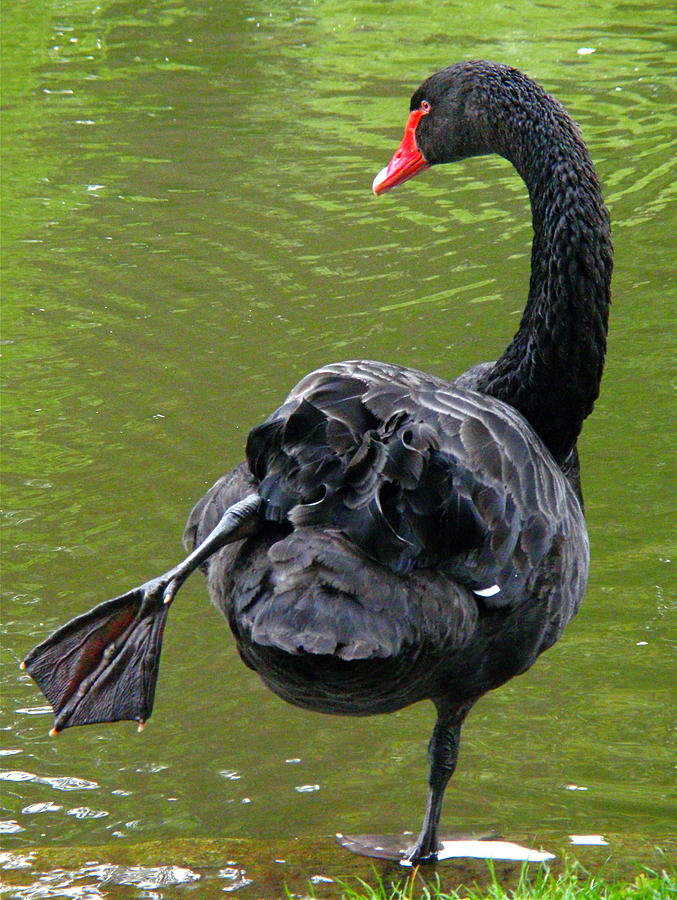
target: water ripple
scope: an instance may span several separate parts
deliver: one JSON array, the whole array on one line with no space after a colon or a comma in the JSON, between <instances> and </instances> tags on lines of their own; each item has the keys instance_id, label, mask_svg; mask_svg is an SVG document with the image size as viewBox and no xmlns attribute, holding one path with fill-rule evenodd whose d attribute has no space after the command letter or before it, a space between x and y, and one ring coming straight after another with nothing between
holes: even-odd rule
<instances>
[{"instance_id":1,"label":"water ripple","mask_svg":"<svg viewBox=\"0 0 677 900\"><path fill-rule=\"evenodd\" d=\"M31 804L25 807L21 810L22 814L30 815L34 814L57 811L60 811L63 807L50 801L45 802L40 802Z\"/></svg>"},{"instance_id":2,"label":"water ripple","mask_svg":"<svg viewBox=\"0 0 677 900\"><path fill-rule=\"evenodd\" d=\"M19 770L5 770L0 772L0 781L19 782L28 782L47 785L57 790L65 791L86 790L99 789L98 783L77 778L73 776L57 777L39 776L35 774Z\"/></svg>"},{"instance_id":3,"label":"water ripple","mask_svg":"<svg viewBox=\"0 0 677 900\"><path fill-rule=\"evenodd\" d=\"M194 883L200 879L200 875L187 868L171 865L157 867L127 866L108 864L90 864L75 870L57 869L39 876L31 883L13 886L13 896L25 900L41 900L54 897L82 900L110 896L106 888L110 886L119 886L151 891L161 888ZM22 868L31 864L24 861L27 857L12 857L9 853L0 858L4 868Z\"/></svg>"},{"instance_id":4,"label":"water ripple","mask_svg":"<svg viewBox=\"0 0 677 900\"><path fill-rule=\"evenodd\" d=\"M69 809L66 814L79 819L92 818L101 818L110 815L106 810L95 810L84 806L75 808Z\"/></svg>"},{"instance_id":5,"label":"water ripple","mask_svg":"<svg viewBox=\"0 0 677 900\"><path fill-rule=\"evenodd\" d=\"M228 884L223 889L224 892L233 892L238 890L251 884L252 880L246 877L246 873L240 867L226 867L219 870L218 877L227 880Z\"/></svg>"},{"instance_id":6,"label":"water ripple","mask_svg":"<svg viewBox=\"0 0 677 900\"><path fill-rule=\"evenodd\" d=\"M205 481L239 458L247 427L269 412L304 371L334 358L389 358L449 376L501 349L516 326L526 288L531 234L524 187L505 160L483 158L431 173L377 202L368 187L401 138L411 91L424 75L454 58L482 55L518 65L559 96L581 123L611 208L617 259L609 371L585 448L596 566L583 622L560 647L557 679L545 694L532 679L491 699L499 715L476 714L477 754L465 762L473 775L456 786L457 813L523 829L534 820L533 794L523 791L527 773L543 825L583 834L598 828L590 808L607 824L653 835L673 828L674 762L665 737L671 728L672 648L663 588L669 515L665 485L671 453L669 320L675 305L671 219L677 175L674 27L661 0L607 4L537 1L526 20L516 3L484 5L479 35L477 4L393 4L387 17L378 4L275 0L259 23L248 23L232 3L63 4L21 29L8 20L3 39L15 102L7 112L7 213L6 479L5 642L15 660L57 625L124 587L132 573L150 571ZM79 772L91 781L14 771L0 773L7 828L21 822L27 831L2 835L4 846L89 844L142 830L148 838L221 832L287 834L301 805L305 826L326 832L343 820L366 821L382 803L383 783L373 775L388 758L389 810L397 821L412 821L409 765L423 766L420 731L428 719L416 709L382 723L310 721L252 687L222 626L212 628L185 604L174 618L158 699L165 707L143 748L125 730L75 731L56 746L42 737L40 696L25 676L7 675L0 730L25 756L6 759L49 773ZM103 894L62 871L72 897ZM514 763L509 777L494 765L495 745ZM33 885L34 896L55 896L60 880ZM513 722L530 721L528 754ZM90 798L110 811L97 821L86 812ZM552 757L567 726L566 748ZM560 681L579 689L558 695ZM325 769L328 746L336 765Z\"/></svg>"}]
</instances>

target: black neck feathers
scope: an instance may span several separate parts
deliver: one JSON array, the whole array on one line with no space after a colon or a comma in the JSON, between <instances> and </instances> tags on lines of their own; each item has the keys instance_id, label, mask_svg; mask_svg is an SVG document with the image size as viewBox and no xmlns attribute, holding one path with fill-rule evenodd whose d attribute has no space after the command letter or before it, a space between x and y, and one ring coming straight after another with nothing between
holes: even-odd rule
<instances>
[{"instance_id":1,"label":"black neck feathers","mask_svg":"<svg viewBox=\"0 0 677 900\"><path fill-rule=\"evenodd\" d=\"M518 331L494 367L484 377L480 389L516 407L526 417L560 463L568 456L598 395L605 357L612 259L609 219L594 168L578 128L560 104L532 81L514 70L503 70L502 90L492 90L486 123L493 126L493 149L513 163L527 185L531 202L534 234L528 299Z\"/></svg>"}]
</instances>

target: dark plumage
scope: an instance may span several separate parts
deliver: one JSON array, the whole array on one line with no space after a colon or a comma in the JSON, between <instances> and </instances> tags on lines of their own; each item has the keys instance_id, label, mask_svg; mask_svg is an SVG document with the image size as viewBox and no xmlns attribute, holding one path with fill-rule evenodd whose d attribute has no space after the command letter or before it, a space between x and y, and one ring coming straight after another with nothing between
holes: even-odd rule
<instances>
[{"instance_id":1,"label":"dark plumage","mask_svg":"<svg viewBox=\"0 0 677 900\"><path fill-rule=\"evenodd\" d=\"M56 728L126 717L143 720L150 714L166 607L189 572L200 564L206 573L211 597L227 618L243 659L275 693L294 704L324 712L359 715L392 711L426 698L434 701L439 716L430 745L430 791L421 835L407 854L413 862L436 858L442 795L456 764L461 723L479 696L528 668L561 634L583 600L590 556L581 500L576 439L598 393L604 358L612 260L608 218L590 158L577 128L559 103L523 74L502 65L477 61L454 65L430 77L414 94L405 138L389 167L373 183L378 194L432 165L495 151L510 160L527 183L533 211L534 237L529 295L519 330L498 362L481 364L451 382L407 368L364 360L330 364L304 377L275 412L249 434L246 462L219 480L191 511L184 538L193 553L171 572L66 625L27 656L26 665L56 709Z\"/></svg>"}]
</instances>

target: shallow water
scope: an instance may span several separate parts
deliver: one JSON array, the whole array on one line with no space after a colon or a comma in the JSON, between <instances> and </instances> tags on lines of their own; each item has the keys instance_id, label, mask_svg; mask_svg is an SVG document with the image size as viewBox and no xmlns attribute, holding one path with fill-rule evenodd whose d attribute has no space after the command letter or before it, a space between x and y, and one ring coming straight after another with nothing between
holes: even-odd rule
<instances>
[{"instance_id":1,"label":"shallow water","mask_svg":"<svg viewBox=\"0 0 677 900\"><path fill-rule=\"evenodd\" d=\"M215 897L231 892L246 900L292 896L327 898L339 895L343 885L356 886L358 878L373 884L378 877L387 890L410 881L419 895L426 886L448 890L460 886L490 886L495 876L506 891L523 877L538 878L541 868L521 862L519 853L509 853L487 865L486 859L461 858L436 867L405 868L398 864L338 853L332 841L311 838L278 841L273 845L259 841L193 839L148 843L71 849L67 854L62 850L41 849L21 854L0 853L0 870L7 895L18 900L37 900L48 897L93 898L147 898ZM607 880L632 878L637 875L636 853L657 872L666 864L666 853L657 853L640 835L586 848L587 872L601 871ZM547 863L550 871L559 876L571 844L550 844L557 857Z\"/></svg>"},{"instance_id":2,"label":"shallow water","mask_svg":"<svg viewBox=\"0 0 677 900\"><path fill-rule=\"evenodd\" d=\"M198 577L186 586L171 613L153 718L142 737L131 724L73 730L50 742L45 701L17 665L27 649L68 618L166 568L178 557L184 516L206 486L241 458L247 433L305 372L329 360L362 356L395 361L450 376L500 352L517 325L528 281L529 217L523 185L504 161L482 158L429 173L377 202L370 194L372 176L388 161L401 137L410 94L425 75L456 59L480 55L512 63L540 80L568 106L584 130L611 206L616 257L609 355L601 397L580 443L594 566L584 607L562 641L529 673L480 702L465 727L460 766L446 797L445 825L504 835L640 835L658 845L677 830L674 757L675 652L674 499L674 249L677 17L659 3L499 4L477 12L476 4L314 2L229 4L73 1L5 11L3 112L3 654L2 845L17 855L50 846L89 846L218 837L264 841L267 852L288 838L311 843L338 830L395 832L418 826L424 798L425 752L433 715L426 705L368 720L333 719L291 708L272 696L242 664Z\"/></svg>"}]
</instances>

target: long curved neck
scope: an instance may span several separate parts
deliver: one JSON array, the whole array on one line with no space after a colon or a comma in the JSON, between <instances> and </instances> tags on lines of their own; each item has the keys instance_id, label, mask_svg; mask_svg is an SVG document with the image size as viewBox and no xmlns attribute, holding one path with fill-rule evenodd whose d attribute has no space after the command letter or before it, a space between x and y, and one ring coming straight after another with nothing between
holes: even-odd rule
<instances>
[{"instance_id":1,"label":"long curved neck","mask_svg":"<svg viewBox=\"0 0 677 900\"><path fill-rule=\"evenodd\" d=\"M527 97L520 93L502 98L503 108L493 111L498 120L511 126L495 131L499 152L513 163L527 185L531 202L534 233L529 294L518 331L498 361L481 379L480 389L512 405L526 417L560 464L574 447L583 423L598 396L605 356L612 262L612 253L608 215L594 169L577 127L556 100L540 90L535 97L531 89Z\"/></svg>"}]
</instances>

